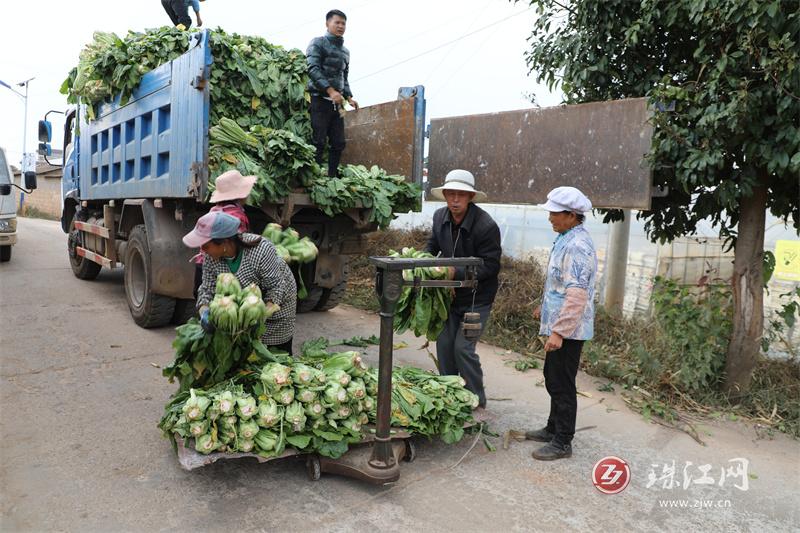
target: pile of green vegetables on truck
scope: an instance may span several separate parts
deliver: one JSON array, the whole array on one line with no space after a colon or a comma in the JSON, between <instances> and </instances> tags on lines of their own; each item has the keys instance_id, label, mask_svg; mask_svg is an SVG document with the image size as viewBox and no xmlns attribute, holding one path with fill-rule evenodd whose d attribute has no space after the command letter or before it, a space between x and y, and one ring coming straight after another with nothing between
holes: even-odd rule
<instances>
[{"instance_id":1,"label":"pile of green vegetables on truck","mask_svg":"<svg viewBox=\"0 0 800 533\"><path fill-rule=\"evenodd\" d=\"M339 178L325 176L314 158L308 109L306 58L301 51L285 49L258 37L233 34L218 30L184 31L165 27L124 35L96 32L61 87L73 107L66 113L62 227L67 234L71 267L78 278L93 279L101 269L125 265L126 298L135 322L144 327L185 322L193 310L190 257L193 252L180 246L180 238L209 207L206 202L216 177L230 168L258 178L246 205L252 228L259 233L270 223L291 226L318 248L318 256L308 262L296 261L293 269L306 290L298 304L299 312L334 308L345 289L348 256L363 252L362 234L388 226L395 213L419 209L422 149L407 152L402 168L390 172L379 168L387 156L380 142L358 144L358 161L349 160L346 150ZM399 104L413 100L415 114L424 108L424 99L412 90ZM390 125L370 125L379 135L396 136ZM406 146L418 145L424 122L418 124ZM358 131L358 120L346 118L346 133ZM351 115L369 118L369 106Z\"/></svg>"}]
</instances>

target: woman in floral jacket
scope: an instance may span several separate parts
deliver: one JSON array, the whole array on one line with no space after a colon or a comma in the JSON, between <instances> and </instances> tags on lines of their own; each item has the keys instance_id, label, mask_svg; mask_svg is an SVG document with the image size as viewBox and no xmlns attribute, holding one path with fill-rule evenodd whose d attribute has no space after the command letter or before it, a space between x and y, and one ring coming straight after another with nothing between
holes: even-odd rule
<instances>
[{"instance_id":1,"label":"woman in floral jacket","mask_svg":"<svg viewBox=\"0 0 800 533\"><path fill-rule=\"evenodd\" d=\"M549 219L553 229L558 235L552 248L547 269L542 305L534 311L534 316L541 319L539 334L548 338L545 344L546 357L544 369L545 385L551 399L550 412L546 428L525 433L528 439L548 443L533 453L533 457L540 460L553 460L572 456L571 444L575 430L577 403L576 377L583 343L593 337L594 307L594 290L597 261L593 241L583 225L584 213L592 209L591 201L575 187L559 187L548 193L548 201L541 206L550 212Z\"/></svg>"}]
</instances>

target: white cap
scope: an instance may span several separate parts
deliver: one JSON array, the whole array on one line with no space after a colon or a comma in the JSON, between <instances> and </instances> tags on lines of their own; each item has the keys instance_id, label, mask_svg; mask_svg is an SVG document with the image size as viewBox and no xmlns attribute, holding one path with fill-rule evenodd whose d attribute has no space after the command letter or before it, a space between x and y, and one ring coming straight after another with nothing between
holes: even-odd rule
<instances>
[{"instance_id":1,"label":"white cap","mask_svg":"<svg viewBox=\"0 0 800 533\"><path fill-rule=\"evenodd\" d=\"M581 191L574 187L563 186L553 189L547 196L547 202L538 206L550 212L558 212L569 211L577 213L583 213L592 210L592 202Z\"/></svg>"},{"instance_id":2,"label":"white cap","mask_svg":"<svg viewBox=\"0 0 800 533\"><path fill-rule=\"evenodd\" d=\"M487 195L483 192L479 191L475 189L475 179L472 173L468 171L460 169L453 169L446 175L445 182L442 186L431 189L431 196L436 199L444 201L445 199L443 193L444 190L456 190L476 193L472 201L477 202L483 201L487 199Z\"/></svg>"}]
</instances>

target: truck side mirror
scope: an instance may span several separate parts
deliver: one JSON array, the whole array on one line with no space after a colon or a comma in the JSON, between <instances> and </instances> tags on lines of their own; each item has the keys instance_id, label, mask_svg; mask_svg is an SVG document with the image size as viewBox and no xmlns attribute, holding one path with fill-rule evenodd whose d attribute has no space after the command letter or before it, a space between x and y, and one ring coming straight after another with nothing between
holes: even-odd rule
<instances>
[{"instance_id":1,"label":"truck side mirror","mask_svg":"<svg viewBox=\"0 0 800 533\"><path fill-rule=\"evenodd\" d=\"M52 148L50 144L45 142L40 142L38 146L38 152L40 155L47 156L51 156L52 154Z\"/></svg>"},{"instance_id":2,"label":"truck side mirror","mask_svg":"<svg viewBox=\"0 0 800 533\"><path fill-rule=\"evenodd\" d=\"M0 196L7 196L11 194L11 185L9 184L0 184Z\"/></svg>"},{"instance_id":3,"label":"truck side mirror","mask_svg":"<svg viewBox=\"0 0 800 533\"><path fill-rule=\"evenodd\" d=\"M40 120L38 124L38 137L40 142L45 143L50 143L52 139L52 125L50 121L44 120Z\"/></svg>"},{"instance_id":4,"label":"truck side mirror","mask_svg":"<svg viewBox=\"0 0 800 533\"><path fill-rule=\"evenodd\" d=\"M35 172L31 171L24 172L24 176L25 188L29 190L33 190L37 188L37 177Z\"/></svg>"}]
</instances>

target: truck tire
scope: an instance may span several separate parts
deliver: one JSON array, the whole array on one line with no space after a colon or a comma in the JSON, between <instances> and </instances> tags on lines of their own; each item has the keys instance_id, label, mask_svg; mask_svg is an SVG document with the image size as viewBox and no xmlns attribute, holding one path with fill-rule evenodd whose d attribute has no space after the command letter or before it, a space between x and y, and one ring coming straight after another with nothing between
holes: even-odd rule
<instances>
[{"instance_id":1,"label":"truck tire","mask_svg":"<svg viewBox=\"0 0 800 533\"><path fill-rule=\"evenodd\" d=\"M315 285L311 285L307 285L308 296L302 300L298 299L297 302L296 313L305 313L314 311L320 300L323 293L323 289Z\"/></svg>"},{"instance_id":2,"label":"truck tire","mask_svg":"<svg viewBox=\"0 0 800 533\"><path fill-rule=\"evenodd\" d=\"M298 291L300 288L299 277L302 276L307 290L307 297L300 300L298 296L296 308L296 313L305 313L313 311L318 303L322 293L322 289L313 284L315 269L315 262L311 262L303 265L295 265L291 268L298 286Z\"/></svg>"},{"instance_id":3,"label":"truck tire","mask_svg":"<svg viewBox=\"0 0 800 533\"><path fill-rule=\"evenodd\" d=\"M330 310L336 307L344 297L347 284L347 280L349 276L349 262L345 264L343 272L343 279L332 288L323 288L320 298L315 307L315 311L320 311L322 312Z\"/></svg>"},{"instance_id":4,"label":"truck tire","mask_svg":"<svg viewBox=\"0 0 800 533\"><path fill-rule=\"evenodd\" d=\"M10 261L12 252L12 248L9 244L5 246L0 246L0 262L6 262Z\"/></svg>"},{"instance_id":5,"label":"truck tire","mask_svg":"<svg viewBox=\"0 0 800 533\"><path fill-rule=\"evenodd\" d=\"M176 299L175 306L172 318L170 323L177 325L183 325L196 314L196 300L192 299Z\"/></svg>"},{"instance_id":6,"label":"truck tire","mask_svg":"<svg viewBox=\"0 0 800 533\"><path fill-rule=\"evenodd\" d=\"M168 324L172 319L176 303L174 298L153 293L151 289L152 283L152 276L150 256L145 225L137 225L131 232L129 236L125 259L124 280L126 298L132 316L137 325L144 328L150 328L162 326Z\"/></svg>"},{"instance_id":7,"label":"truck tire","mask_svg":"<svg viewBox=\"0 0 800 533\"><path fill-rule=\"evenodd\" d=\"M94 280L100 273L102 266L83 257L77 255L76 247L81 243L81 236L79 231L74 228L74 224L77 214L70 221L68 240L68 251L71 269L76 277L83 280Z\"/></svg>"},{"instance_id":8,"label":"truck tire","mask_svg":"<svg viewBox=\"0 0 800 533\"><path fill-rule=\"evenodd\" d=\"M322 289L322 294L314 309L316 311L322 311L320 312L328 311L338 306L345 294L347 283L347 279L343 280L333 288L326 288Z\"/></svg>"}]
</instances>

